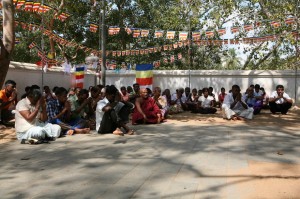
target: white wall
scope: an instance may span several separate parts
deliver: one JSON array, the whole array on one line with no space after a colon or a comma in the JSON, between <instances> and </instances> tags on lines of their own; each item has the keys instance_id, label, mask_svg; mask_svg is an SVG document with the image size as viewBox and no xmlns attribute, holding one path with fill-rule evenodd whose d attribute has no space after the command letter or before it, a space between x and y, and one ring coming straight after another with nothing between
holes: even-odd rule
<instances>
[{"instance_id":1,"label":"white wall","mask_svg":"<svg viewBox=\"0 0 300 199\"><path fill-rule=\"evenodd\" d=\"M260 84L265 89L268 94L275 89L276 85L280 84L284 85L286 92L293 98L295 98L295 81L296 79L296 93L297 105L299 101L300 90L299 88L300 82L300 73L297 74L297 78L295 78L295 71L291 70L277 71L261 70L249 71L251 70L241 71L223 71L205 70L189 71L174 70L172 71L154 71L154 82L153 86L159 86L163 89L169 88L173 92L180 87L188 87L190 78L190 87L199 89L200 88L212 86L215 93L219 93L222 86L228 91L233 84L239 84L243 92L251 84ZM62 86L68 88L72 86L72 75L64 74L62 68L54 68L42 74L41 70L32 64L12 62L9 69L6 79L11 79L17 82L17 88L20 94L23 94L26 86L34 84L41 86L43 81L43 85L48 85L51 89L55 86ZM135 81L135 71L121 71L117 73L114 71L106 71L106 84L114 84L118 87L132 85ZM85 75L84 84L86 88L95 85L95 76L93 72L88 70Z\"/></svg>"}]
</instances>

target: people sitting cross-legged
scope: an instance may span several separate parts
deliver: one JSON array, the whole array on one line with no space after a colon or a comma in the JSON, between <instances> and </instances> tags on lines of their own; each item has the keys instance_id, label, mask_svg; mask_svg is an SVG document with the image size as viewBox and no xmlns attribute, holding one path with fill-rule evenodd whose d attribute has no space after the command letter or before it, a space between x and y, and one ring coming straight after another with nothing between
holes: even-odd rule
<instances>
[{"instance_id":1,"label":"people sitting cross-legged","mask_svg":"<svg viewBox=\"0 0 300 199\"><path fill-rule=\"evenodd\" d=\"M90 130L87 126L86 121L80 118L71 118L71 105L70 101L67 100L67 95L68 91L64 88L60 87L55 90L56 99L53 99L47 102L47 109L48 121L53 124L57 124L61 126L63 132L67 134L68 135L73 135L74 133L81 134L86 134L90 132Z\"/></svg>"},{"instance_id":2,"label":"people sitting cross-legged","mask_svg":"<svg viewBox=\"0 0 300 199\"><path fill-rule=\"evenodd\" d=\"M135 104L135 108L132 115L132 124L153 124L160 123L162 120L162 116L161 111L157 105L154 99L148 96L148 93L146 88L142 88L141 90L140 88L140 97L137 98Z\"/></svg>"},{"instance_id":3,"label":"people sitting cross-legged","mask_svg":"<svg viewBox=\"0 0 300 199\"><path fill-rule=\"evenodd\" d=\"M186 103L187 98L183 95L184 91L184 89L182 88L180 88L176 90L176 93L172 94L171 98L171 102L169 110L169 114L174 114L184 112L182 111L187 110L188 107Z\"/></svg>"},{"instance_id":4,"label":"people sitting cross-legged","mask_svg":"<svg viewBox=\"0 0 300 199\"><path fill-rule=\"evenodd\" d=\"M211 96L209 96L209 89L207 88L203 88L203 95L199 97L197 106L196 110L192 111L194 113L208 114L212 114L216 113L217 109L215 108L214 107L214 102L215 102L213 97Z\"/></svg>"},{"instance_id":5,"label":"people sitting cross-legged","mask_svg":"<svg viewBox=\"0 0 300 199\"><path fill-rule=\"evenodd\" d=\"M225 97L222 107L222 110L223 118L231 119L236 120L243 120L244 118L248 119L252 119L253 117L253 108L249 107L248 106L244 100L243 101L242 96L240 92L240 87L237 85L233 85L232 88L231 93L228 93Z\"/></svg>"},{"instance_id":6,"label":"people sitting cross-legged","mask_svg":"<svg viewBox=\"0 0 300 199\"><path fill-rule=\"evenodd\" d=\"M284 86L282 85L277 85L276 87L276 91L273 91L270 96L269 101L270 111L274 114L277 112L281 112L281 114L287 114L288 110L291 108L292 104L292 100L288 94L284 92Z\"/></svg>"},{"instance_id":7,"label":"people sitting cross-legged","mask_svg":"<svg viewBox=\"0 0 300 199\"><path fill-rule=\"evenodd\" d=\"M25 143L27 142L32 144L37 142L43 140L47 139L51 141L55 139L60 136L61 131L61 127L58 125L45 122L47 121L46 103L45 99L40 91L40 90L35 89L29 91L26 97L18 102L16 107L15 120L15 127L17 139L23 141L20 143Z\"/></svg>"},{"instance_id":8,"label":"people sitting cross-legged","mask_svg":"<svg viewBox=\"0 0 300 199\"><path fill-rule=\"evenodd\" d=\"M243 97L243 99L247 104L249 107L253 107L254 111L254 115L259 114L262 108L262 93L260 92L256 92L253 87L249 87ZM258 83L257 85L259 86Z\"/></svg>"},{"instance_id":9,"label":"people sitting cross-legged","mask_svg":"<svg viewBox=\"0 0 300 199\"><path fill-rule=\"evenodd\" d=\"M15 116L12 110L13 110L12 107L14 107L16 105L17 101L16 82L12 80L8 80L5 82L5 86L4 89L0 90L0 117L1 115L0 122L3 123L4 125L8 125L12 124L9 122L14 119Z\"/></svg>"},{"instance_id":10,"label":"people sitting cross-legged","mask_svg":"<svg viewBox=\"0 0 300 199\"><path fill-rule=\"evenodd\" d=\"M105 98L101 100L97 103L96 114L96 129L99 134L107 134L111 133L117 135L124 135L122 127L128 135L133 135L135 132L126 125L129 121L129 114L131 113L131 109L135 106L129 102L121 102L121 96L118 90L114 85L109 85L111 86L106 86L105 91Z\"/></svg>"},{"instance_id":11,"label":"people sitting cross-legged","mask_svg":"<svg viewBox=\"0 0 300 199\"><path fill-rule=\"evenodd\" d=\"M196 110L197 108L199 98L197 89L195 88L194 88L187 98L186 103L188 107L188 110L192 111L192 112Z\"/></svg>"},{"instance_id":12,"label":"people sitting cross-legged","mask_svg":"<svg viewBox=\"0 0 300 199\"><path fill-rule=\"evenodd\" d=\"M164 120L166 117L168 113L168 105L166 97L161 95L161 88L159 87L155 87L153 91L153 98L155 101L156 105L160 108L162 116L162 120Z\"/></svg>"}]
</instances>

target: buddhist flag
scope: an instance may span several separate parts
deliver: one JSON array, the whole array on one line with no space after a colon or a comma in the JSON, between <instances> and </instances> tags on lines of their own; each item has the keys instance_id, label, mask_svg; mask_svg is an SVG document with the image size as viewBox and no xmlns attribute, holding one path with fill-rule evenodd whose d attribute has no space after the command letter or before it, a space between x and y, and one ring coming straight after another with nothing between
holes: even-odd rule
<instances>
[{"instance_id":1,"label":"buddhist flag","mask_svg":"<svg viewBox=\"0 0 300 199\"><path fill-rule=\"evenodd\" d=\"M290 25L295 23L296 22L294 17L290 17L286 19L285 22L286 25Z\"/></svg>"},{"instance_id":2,"label":"buddhist flag","mask_svg":"<svg viewBox=\"0 0 300 199\"><path fill-rule=\"evenodd\" d=\"M30 12L34 11L33 10L33 1L27 1L25 2L25 6L24 10Z\"/></svg>"},{"instance_id":3,"label":"buddhist flag","mask_svg":"<svg viewBox=\"0 0 300 199\"><path fill-rule=\"evenodd\" d=\"M254 26L250 24L246 24L245 26L244 24L244 29L246 32L250 31L254 29L253 27Z\"/></svg>"},{"instance_id":4,"label":"buddhist flag","mask_svg":"<svg viewBox=\"0 0 300 199\"><path fill-rule=\"evenodd\" d=\"M156 30L155 33L155 37L153 38L159 38L163 37L163 35L164 31L160 30Z\"/></svg>"},{"instance_id":5,"label":"buddhist flag","mask_svg":"<svg viewBox=\"0 0 300 199\"><path fill-rule=\"evenodd\" d=\"M236 33L239 32L239 27L231 27L231 31L232 33Z\"/></svg>"},{"instance_id":6,"label":"buddhist flag","mask_svg":"<svg viewBox=\"0 0 300 199\"><path fill-rule=\"evenodd\" d=\"M140 33L141 37L148 37L149 33L149 30L144 29L140 31L142 32Z\"/></svg>"},{"instance_id":7,"label":"buddhist flag","mask_svg":"<svg viewBox=\"0 0 300 199\"><path fill-rule=\"evenodd\" d=\"M214 31L206 31L205 33L207 38L211 38L214 37Z\"/></svg>"},{"instance_id":8,"label":"buddhist flag","mask_svg":"<svg viewBox=\"0 0 300 199\"><path fill-rule=\"evenodd\" d=\"M90 31L94 33L96 33L98 29L98 25L94 24L90 24Z\"/></svg>"},{"instance_id":9,"label":"buddhist flag","mask_svg":"<svg viewBox=\"0 0 300 199\"><path fill-rule=\"evenodd\" d=\"M182 31L180 32L179 33L179 41L183 41L187 40L188 34L188 32Z\"/></svg>"},{"instance_id":10,"label":"buddhist flag","mask_svg":"<svg viewBox=\"0 0 300 199\"><path fill-rule=\"evenodd\" d=\"M136 67L136 81L140 86L142 88L148 88L152 89L153 79L153 64L137 64Z\"/></svg>"},{"instance_id":11,"label":"buddhist flag","mask_svg":"<svg viewBox=\"0 0 300 199\"><path fill-rule=\"evenodd\" d=\"M75 74L75 81L76 87L83 88L84 80L84 75L85 67L83 66L79 66L81 67L76 67Z\"/></svg>"},{"instance_id":12,"label":"buddhist flag","mask_svg":"<svg viewBox=\"0 0 300 199\"><path fill-rule=\"evenodd\" d=\"M174 39L175 37L175 31L167 31L167 33L166 38L169 39Z\"/></svg>"},{"instance_id":13,"label":"buddhist flag","mask_svg":"<svg viewBox=\"0 0 300 199\"><path fill-rule=\"evenodd\" d=\"M35 2L33 4L33 10L34 12L38 12L39 9L41 5L41 3Z\"/></svg>"},{"instance_id":14,"label":"buddhist flag","mask_svg":"<svg viewBox=\"0 0 300 199\"><path fill-rule=\"evenodd\" d=\"M30 49L34 48L36 45L35 41L34 43L33 41L29 46Z\"/></svg>"},{"instance_id":15,"label":"buddhist flag","mask_svg":"<svg viewBox=\"0 0 300 199\"><path fill-rule=\"evenodd\" d=\"M225 35L226 33L226 29L224 28L220 29L217 30L219 31L217 31L219 36Z\"/></svg>"},{"instance_id":16,"label":"buddhist flag","mask_svg":"<svg viewBox=\"0 0 300 199\"><path fill-rule=\"evenodd\" d=\"M25 0L21 0L23 1L18 1L16 7L16 9L21 9L21 7L25 4Z\"/></svg>"},{"instance_id":17,"label":"buddhist flag","mask_svg":"<svg viewBox=\"0 0 300 199\"><path fill-rule=\"evenodd\" d=\"M195 41L200 40L201 36L201 35L199 31L197 32L192 32L192 39Z\"/></svg>"},{"instance_id":18,"label":"buddhist flag","mask_svg":"<svg viewBox=\"0 0 300 199\"><path fill-rule=\"evenodd\" d=\"M277 21L274 21L270 22L270 25L274 28L279 28L281 25L281 23Z\"/></svg>"}]
</instances>

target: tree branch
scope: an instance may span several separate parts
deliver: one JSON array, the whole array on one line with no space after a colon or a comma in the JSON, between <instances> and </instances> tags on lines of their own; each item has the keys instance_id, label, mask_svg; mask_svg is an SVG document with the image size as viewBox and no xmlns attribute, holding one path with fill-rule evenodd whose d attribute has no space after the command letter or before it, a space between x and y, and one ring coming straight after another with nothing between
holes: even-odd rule
<instances>
[{"instance_id":1,"label":"tree branch","mask_svg":"<svg viewBox=\"0 0 300 199\"><path fill-rule=\"evenodd\" d=\"M250 62L255 52L259 49L260 49L260 48L263 44L265 42L261 42L263 43L260 43L257 47L253 48L251 53L250 54L247 58L247 59L244 64L242 68L242 70L245 70L248 65Z\"/></svg>"},{"instance_id":2,"label":"tree branch","mask_svg":"<svg viewBox=\"0 0 300 199\"><path fill-rule=\"evenodd\" d=\"M279 46L282 42L283 39L280 39L277 43L273 48L270 52L269 50L269 53L268 53L260 60L259 61L257 64L255 64L253 69L257 69L259 66L260 65L272 55L273 53Z\"/></svg>"}]
</instances>

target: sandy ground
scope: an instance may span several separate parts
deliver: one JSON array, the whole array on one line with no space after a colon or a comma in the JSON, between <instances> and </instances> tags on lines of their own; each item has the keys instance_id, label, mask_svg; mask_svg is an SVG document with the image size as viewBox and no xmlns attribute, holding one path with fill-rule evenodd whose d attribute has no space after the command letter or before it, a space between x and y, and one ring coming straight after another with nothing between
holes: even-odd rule
<instances>
[{"instance_id":1,"label":"sandy ground","mask_svg":"<svg viewBox=\"0 0 300 199\"><path fill-rule=\"evenodd\" d=\"M240 170L231 170L228 180L228 183L236 186L240 193L243 193L243 198L270 198L274 199L278 198L300 198L300 164L293 164L270 162L263 162L248 160L248 167ZM296 138L300 136L299 130L300 128L299 118L300 114L300 109L297 107L293 107L287 115L283 115L279 114L275 115L271 115L268 110L263 110L261 114L255 116L253 120L241 121L231 121L223 119L220 111L213 115L206 115L194 114L187 112L180 114L170 116L166 122L171 124L184 125L222 125L227 126L238 125L242 123L250 126L254 126L258 125L263 126L275 126L281 129L283 128L290 130L291 134L296 135ZM16 140L14 128L5 128L0 125L0 145L9 142ZM278 151L278 155L285 155L279 151Z\"/></svg>"},{"instance_id":2,"label":"sandy ground","mask_svg":"<svg viewBox=\"0 0 300 199\"><path fill-rule=\"evenodd\" d=\"M216 114L203 115L201 114L195 114L188 112L183 113L174 115L170 115L166 122L172 124L179 124L184 123L184 125L188 124L193 125L212 125L216 124L229 125L229 126L233 125L237 125L241 123L245 123L249 125L259 125L278 126L278 128L285 128L291 130L295 129L296 130L300 129L300 124L298 120L300 113L300 108L295 106L285 115L277 114L272 116L268 110L264 110L258 115L254 116L254 120L240 121L229 121L222 118L221 110L218 110ZM0 144L6 143L17 139L16 138L14 128L4 126L0 124Z\"/></svg>"}]
</instances>

